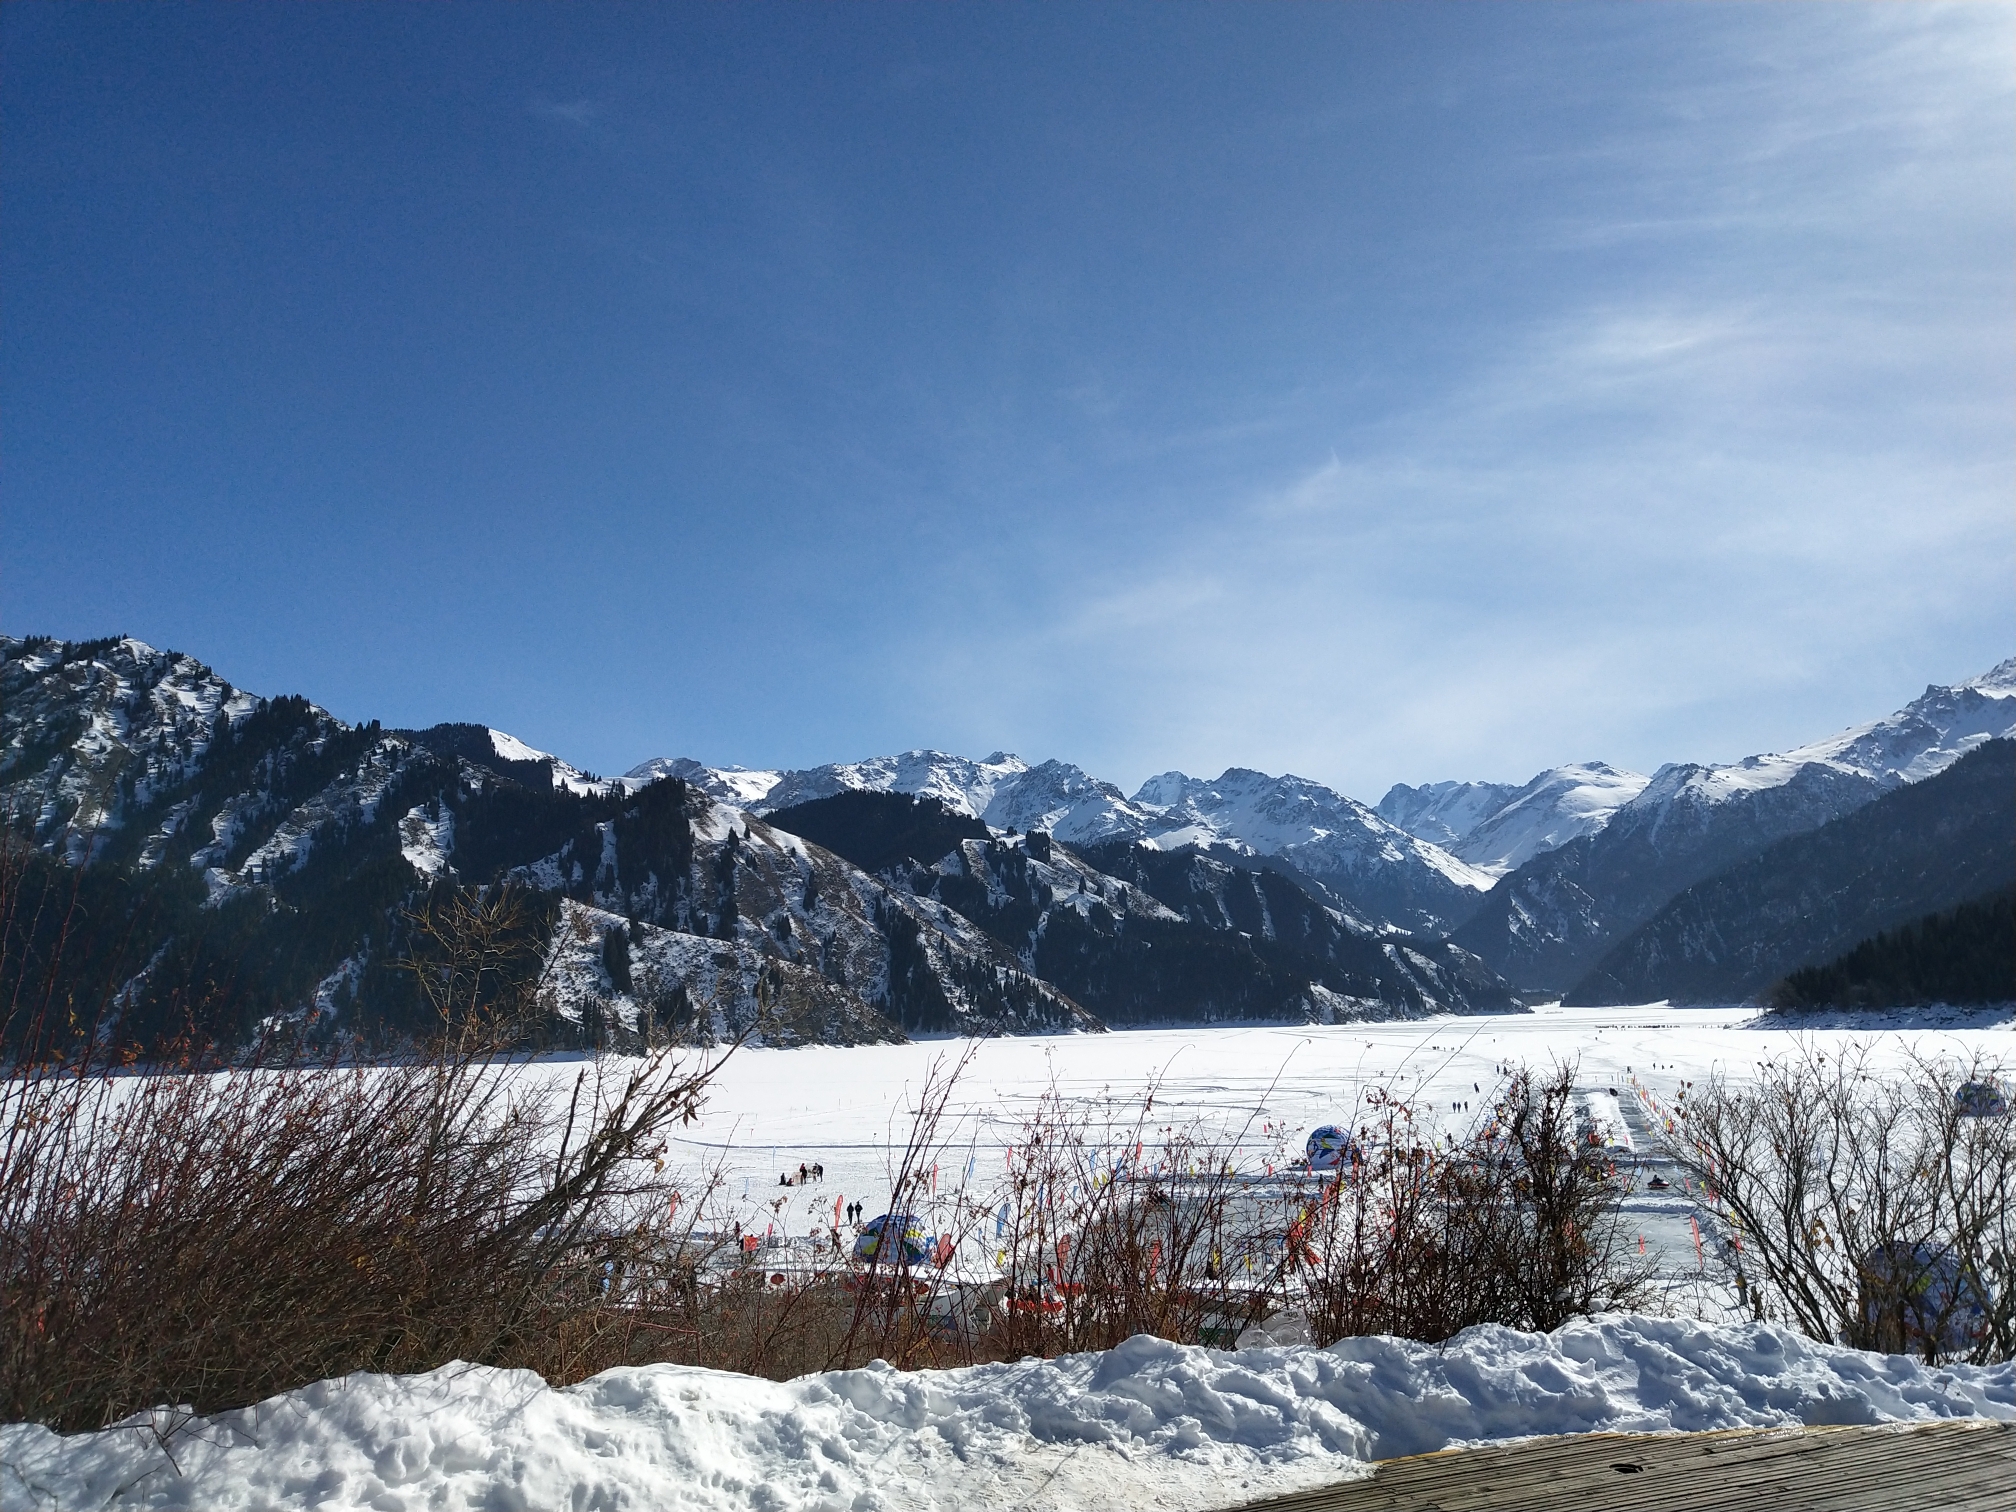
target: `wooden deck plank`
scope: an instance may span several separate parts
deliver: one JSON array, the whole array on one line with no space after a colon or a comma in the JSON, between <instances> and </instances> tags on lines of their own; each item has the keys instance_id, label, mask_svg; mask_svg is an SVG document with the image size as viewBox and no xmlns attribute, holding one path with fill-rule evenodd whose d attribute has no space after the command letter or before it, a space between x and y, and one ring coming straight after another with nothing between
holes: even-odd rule
<instances>
[{"instance_id":1,"label":"wooden deck plank","mask_svg":"<svg viewBox=\"0 0 2016 1512\"><path fill-rule=\"evenodd\" d=\"M1758 1508L1792 1512L2016 1512L2016 1424L1962 1418L1936 1424L1644 1435L1589 1434L1382 1461L1370 1478L1247 1504L1242 1512L1628 1512L1735 1512Z\"/></svg>"}]
</instances>

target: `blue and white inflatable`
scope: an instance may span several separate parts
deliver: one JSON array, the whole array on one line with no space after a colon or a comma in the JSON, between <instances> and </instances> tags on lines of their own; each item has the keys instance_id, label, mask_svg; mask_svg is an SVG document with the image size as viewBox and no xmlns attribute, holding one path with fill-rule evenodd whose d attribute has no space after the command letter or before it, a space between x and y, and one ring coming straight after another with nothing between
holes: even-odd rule
<instances>
[{"instance_id":1,"label":"blue and white inflatable","mask_svg":"<svg viewBox=\"0 0 2016 1512\"><path fill-rule=\"evenodd\" d=\"M931 1251L931 1241L915 1216L906 1214L883 1214L867 1223L854 1243L854 1257L864 1262L888 1265L916 1266L924 1263Z\"/></svg>"},{"instance_id":2,"label":"blue and white inflatable","mask_svg":"<svg viewBox=\"0 0 2016 1512\"><path fill-rule=\"evenodd\" d=\"M1963 1355L1973 1349L1987 1330L1992 1302L1984 1281L1965 1266L1953 1251L1926 1244L1898 1244L1871 1249L1863 1258L1861 1307L1865 1325L1890 1336L1876 1347L1920 1354L1929 1340L1942 1355Z\"/></svg>"},{"instance_id":3,"label":"blue and white inflatable","mask_svg":"<svg viewBox=\"0 0 2016 1512\"><path fill-rule=\"evenodd\" d=\"M2002 1088L1993 1080L1967 1082L1961 1085L1956 1094L1957 1114L1964 1118L1998 1118L2008 1116L2008 1103Z\"/></svg>"},{"instance_id":4,"label":"blue and white inflatable","mask_svg":"<svg viewBox=\"0 0 2016 1512\"><path fill-rule=\"evenodd\" d=\"M1360 1157L1356 1146L1347 1130L1335 1125L1324 1125L1313 1130L1306 1143L1307 1164L1312 1171L1327 1171L1340 1169L1347 1164L1357 1164Z\"/></svg>"}]
</instances>

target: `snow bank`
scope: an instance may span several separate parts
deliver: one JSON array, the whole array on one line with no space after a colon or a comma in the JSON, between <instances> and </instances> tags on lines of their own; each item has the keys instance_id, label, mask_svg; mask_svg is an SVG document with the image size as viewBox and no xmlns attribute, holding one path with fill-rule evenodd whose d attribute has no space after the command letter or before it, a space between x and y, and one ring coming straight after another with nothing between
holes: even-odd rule
<instances>
[{"instance_id":1,"label":"snow bank","mask_svg":"<svg viewBox=\"0 0 2016 1512\"><path fill-rule=\"evenodd\" d=\"M2016 1419L2016 1367L1930 1369L1912 1360L1819 1345L1769 1325L1730 1327L1616 1314L1538 1336L1496 1327L1471 1329L1441 1349L1387 1338L1350 1339L1334 1346L1215 1351L1140 1336L1107 1353L916 1374L879 1365L781 1383L670 1365L612 1370L572 1388L553 1390L532 1374L458 1365L407 1378L362 1374L293 1391L251 1409L185 1422L160 1443L165 1412L98 1434L62 1437L34 1425L0 1427L0 1502L24 1509L107 1507L460 1509L772 1509L1216 1507L1364 1473L1369 1462L1464 1443L1596 1430L1646 1432L1789 1424L1845 1424L1976 1416Z\"/></svg>"}]
</instances>

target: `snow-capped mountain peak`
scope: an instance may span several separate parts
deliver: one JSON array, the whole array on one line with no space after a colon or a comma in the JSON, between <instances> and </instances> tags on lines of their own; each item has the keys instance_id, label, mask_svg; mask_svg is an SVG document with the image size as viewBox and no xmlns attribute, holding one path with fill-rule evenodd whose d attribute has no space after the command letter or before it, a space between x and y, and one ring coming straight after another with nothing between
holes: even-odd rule
<instances>
[{"instance_id":1,"label":"snow-capped mountain peak","mask_svg":"<svg viewBox=\"0 0 2016 1512\"><path fill-rule=\"evenodd\" d=\"M1218 844L1291 861L1297 868L1348 894L1364 887L1374 874L1387 869L1422 869L1458 889L1486 891L1492 880L1447 852L1385 821L1367 806L1314 781L1289 774L1276 777L1252 769L1229 768L1216 779L1190 778L1179 772L1164 773L1143 785L1133 800L1152 815L1147 838L1159 848Z\"/></svg>"},{"instance_id":2,"label":"snow-capped mountain peak","mask_svg":"<svg viewBox=\"0 0 2016 1512\"><path fill-rule=\"evenodd\" d=\"M2010 657L1985 673L1960 685L1964 689L1972 689L1989 696L2002 697L2016 696L2016 657ZM1941 691L1934 685L1927 688L1928 695Z\"/></svg>"},{"instance_id":3,"label":"snow-capped mountain peak","mask_svg":"<svg viewBox=\"0 0 2016 1512\"><path fill-rule=\"evenodd\" d=\"M1639 773L1619 770L1599 761L1567 764L1538 774L1450 848L1463 860L1496 877L1513 870L1531 857L1603 828L1615 813L1644 791L1650 779Z\"/></svg>"},{"instance_id":4,"label":"snow-capped mountain peak","mask_svg":"<svg viewBox=\"0 0 2016 1512\"><path fill-rule=\"evenodd\" d=\"M1134 803L1158 809L1165 809L1182 803L1191 779L1181 772L1172 770L1147 779L1136 792L1133 799Z\"/></svg>"},{"instance_id":5,"label":"snow-capped mountain peak","mask_svg":"<svg viewBox=\"0 0 2016 1512\"><path fill-rule=\"evenodd\" d=\"M1453 852L1459 842L1521 790L1517 785L1504 783L1445 781L1413 787L1403 783L1392 786L1374 809L1380 817L1416 836Z\"/></svg>"}]
</instances>

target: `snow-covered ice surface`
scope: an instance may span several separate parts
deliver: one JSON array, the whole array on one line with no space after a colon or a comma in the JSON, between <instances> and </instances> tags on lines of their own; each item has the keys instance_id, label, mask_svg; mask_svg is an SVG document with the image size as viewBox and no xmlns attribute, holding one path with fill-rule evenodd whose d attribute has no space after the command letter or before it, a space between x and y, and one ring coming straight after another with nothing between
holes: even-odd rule
<instances>
[{"instance_id":1,"label":"snow-covered ice surface","mask_svg":"<svg viewBox=\"0 0 2016 1512\"><path fill-rule=\"evenodd\" d=\"M1527 1013L1316 1025L1200 1027L998 1038L978 1044L949 1099L941 1199L968 1179L983 1186L999 1176L1024 1120L1053 1086L1069 1101L1091 1106L1112 1098L1116 1116L1126 1118L1143 1092L1155 1086L1155 1126L1197 1120L1256 1160L1284 1127L1297 1154L1306 1132L1322 1123L1350 1121L1364 1096L1375 1087L1401 1096L1454 1131L1483 1113L1501 1066L1575 1063L1581 1088L1630 1103L1634 1081L1663 1102L1718 1067L1739 1078L1805 1036L1824 1048L1873 1038L1877 1057L1901 1061L1908 1049L1967 1056L1978 1051L2016 1066L2016 1034L2007 1015L1935 1013L1913 1018L1799 1020L1791 1031L1765 1027L1752 1008L1684 1009L1654 1004L1620 1008L1543 1008ZM835 1196L864 1199L879 1212L910 1130L911 1112L933 1063L957 1060L964 1043L943 1040L846 1048L743 1049L730 1056L713 1083L704 1117L678 1148L690 1167L722 1163L724 1218L798 1234L829 1221ZM803 1161L824 1164L826 1180L788 1193L778 1187L779 1174ZM1678 1234L1687 1235L1686 1214L1662 1215ZM1662 1225L1656 1214L1647 1229L1656 1246ZM1692 1239L1679 1241L1693 1269ZM789 1197L775 1217L766 1205Z\"/></svg>"},{"instance_id":2,"label":"snow-covered ice surface","mask_svg":"<svg viewBox=\"0 0 2016 1512\"><path fill-rule=\"evenodd\" d=\"M1329 1346L1216 1351L1139 1336L1106 1353L910 1374L879 1365L778 1383L679 1366L624 1367L557 1391L530 1374L457 1365L410 1378L361 1374L293 1391L252 1408L179 1424L163 1447L160 1415L101 1433L63 1438L35 1425L0 1428L0 1493L10 1508L368 1508L378 1512L461 1512L465 1509L804 1509L1214 1508L1364 1474L1372 1461L1459 1445L1582 1431L1653 1432L1918 1421L1977 1416L2016 1420L2016 1366L1929 1368L1914 1360L1817 1345L1783 1329L1609 1315L1536 1336L1487 1325L1438 1347L1374 1336Z\"/></svg>"}]
</instances>

